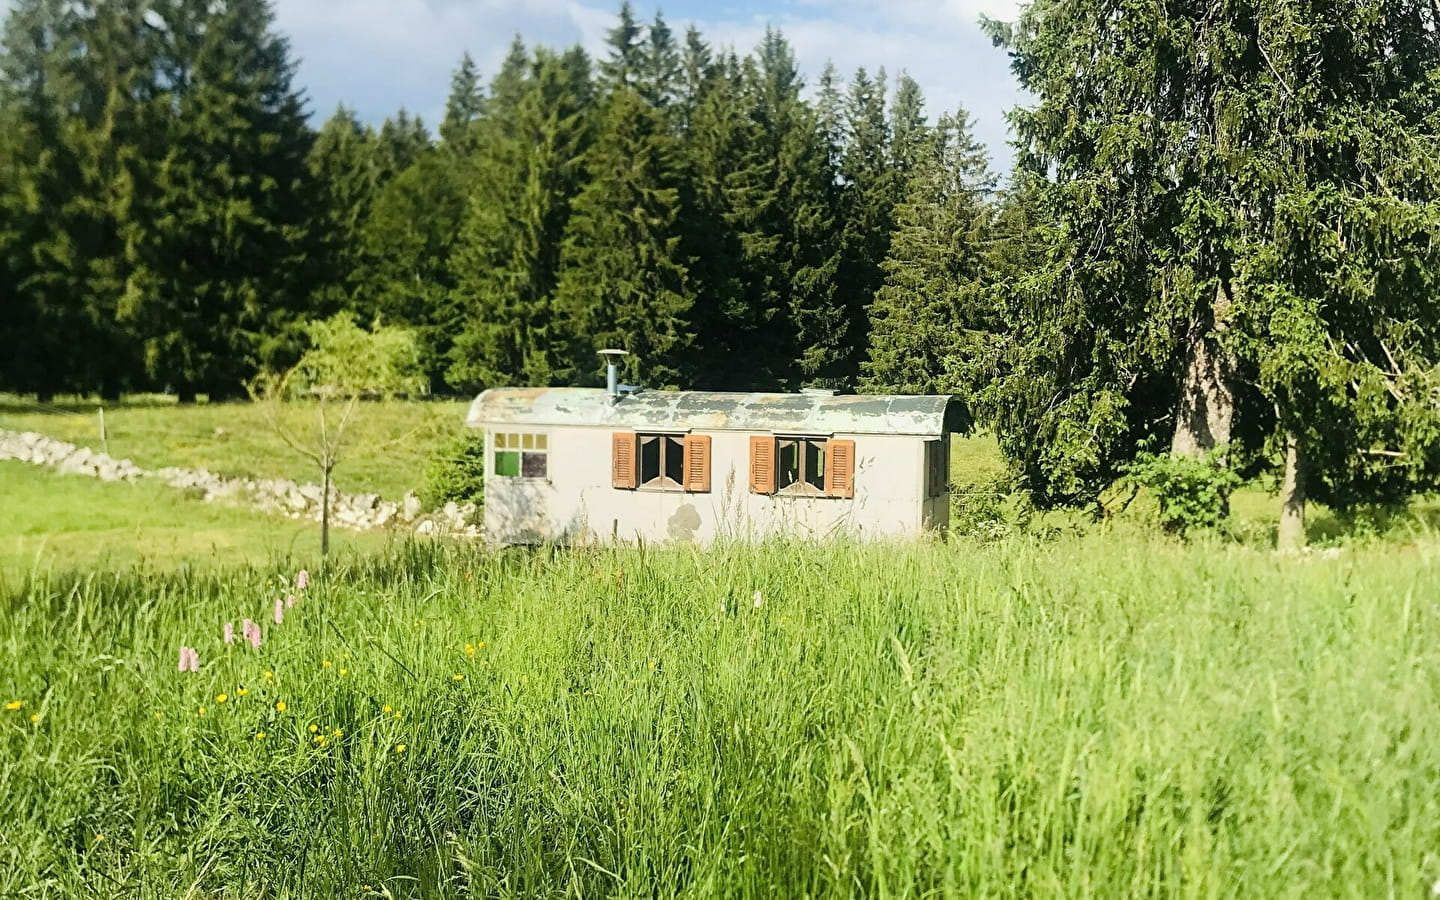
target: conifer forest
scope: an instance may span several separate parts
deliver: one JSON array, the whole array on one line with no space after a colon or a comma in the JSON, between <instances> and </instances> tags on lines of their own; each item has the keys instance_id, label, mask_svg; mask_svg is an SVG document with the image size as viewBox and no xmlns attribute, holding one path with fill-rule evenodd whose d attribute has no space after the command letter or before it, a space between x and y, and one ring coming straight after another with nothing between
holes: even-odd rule
<instances>
[{"instance_id":1,"label":"conifer forest","mask_svg":"<svg viewBox=\"0 0 1440 900\"><path fill-rule=\"evenodd\" d=\"M1012 22L984 21L1027 96L1011 114L1014 166L996 172L964 109L934 110L902 70L800 72L783 32L771 28L757 47L729 47L621 6L602 53L515 41L499 70L485 73L467 56L456 61L442 122L425 122L403 108L377 127L347 109L311 110L268 0L16 0L4 24L0 83L0 390L39 395L170 391L184 400L238 398L258 372L284 367L303 351L306 323L338 314L414 330L431 393L466 394L494 385L597 385L602 346L629 350L627 379L653 388L957 393L997 439L1021 482L1042 504L1086 503L1145 451L1199 455L1224 447L1237 471L1283 478L1288 502L1313 498L1337 507L1396 500L1433 488L1440 469L1440 317L1434 294L1440 259L1440 12L1431 0L1362 0L1339 7L1316 0L1035 0Z\"/></svg>"}]
</instances>

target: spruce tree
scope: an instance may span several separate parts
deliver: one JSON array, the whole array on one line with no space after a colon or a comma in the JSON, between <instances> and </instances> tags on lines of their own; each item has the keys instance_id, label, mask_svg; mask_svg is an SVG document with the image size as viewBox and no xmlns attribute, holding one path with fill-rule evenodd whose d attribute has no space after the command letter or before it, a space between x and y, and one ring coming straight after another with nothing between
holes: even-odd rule
<instances>
[{"instance_id":1,"label":"spruce tree","mask_svg":"<svg viewBox=\"0 0 1440 900\"><path fill-rule=\"evenodd\" d=\"M571 377L573 332L552 305L559 274L561 247L572 204L582 185L581 159L590 140L591 75L589 59L577 47L561 55L539 50L526 74L511 58L492 86L490 109L481 126L481 138L462 226L450 260L456 284L447 321L455 321L456 336L446 377L451 384L469 389L493 385L566 383Z\"/></svg>"},{"instance_id":2,"label":"spruce tree","mask_svg":"<svg viewBox=\"0 0 1440 900\"><path fill-rule=\"evenodd\" d=\"M987 199L994 187L983 146L973 137L965 111L943 117L910 154L911 173L905 199L896 212L897 227L883 268L887 276L869 309L871 342L863 385L868 390L883 393L959 393L966 387L960 374L974 354L972 335L997 325L985 309L988 270L987 246L990 218Z\"/></svg>"},{"instance_id":3,"label":"spruce tree","mask_svg":"<svg viewBox=\"0 0 1440 900\"><path fill-rule=\"evenodd\" d=\"M674 143L659 112L648 105L635 89L622 87L609 97L597 139L585 156L586 186L577 198L564 241L556 307L576 336L570 364L582 381L600 368L593 351L613 346L630 352L626 371L641 383L658 389L690 383L693 366L689 354L693 292L680 242L678 172Z\"/></svg>"},{"instance_id":4,"label":"spruce tree","mask_svg":"<svg viewBox=\"0 0 1440 900\"><path fill-rule=\"evenodd\" d=\"M447 149L461 157L469 157L476 149L476 127L485 110L485 98L478 68L468 52L463 55L460 63L452 77L450 94L447 100L445 116L440 128L440 138Z\"/></svg>"},{"instance_id":5,"label":"spruce tree","mask_svg":"<svg viewBox=\"0 0 1440 900\"><path fill-rule=\"evenodd\" d=\"M129 272L119 314L144 342L147 375L189 400L200 390L215 399L236 395L256 367L261 335L283 331L287 323L304 314L310 292L303 276L305 205L296 201L307 184L306 157L311 143L300 94L291 87L293 69L286 41L272 30L272 12L266 0L234 0L222 5L200 0L173 0L153 7L163 26L165 80L156 101L154 174L124 231Z\"/></svg>"},{"instance_id":6,"label":"spruce tree","mask_svg":"<svg viewBox=\"0 0 1440 900\"><path fill-rule=\"evenodd\" d=\"M370 273L366 272L361 251L361 228L366 222L377 192L376 140L373 132L359 122L352 110L342 106L321 126L308 155L311 213L308 224L312 238L308 263L315 286L306 318L327 317L345 309L357 313L366 321L374 315L370 300ZM304 332L296 332L291 354L303 349Z\"/></svg>"}]
</instances>

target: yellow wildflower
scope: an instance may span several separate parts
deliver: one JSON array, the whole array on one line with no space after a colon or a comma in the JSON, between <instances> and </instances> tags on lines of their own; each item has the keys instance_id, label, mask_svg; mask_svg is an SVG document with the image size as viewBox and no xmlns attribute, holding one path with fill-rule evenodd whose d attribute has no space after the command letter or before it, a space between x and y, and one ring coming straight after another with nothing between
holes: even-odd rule
<instances>
[{"instance_id":1,"label":"yellow wildflower","mask_svg":"<svg viewBox=\"0 0 1440 900\"><path fill-rule=\"evenodd\" d=\"M268 671L268 670L264 672L263 678L268 679L273 679L274 675L273 671Z\"/></svg>"},{"instance_id":2,"label":"yellow wildflower","mask_svg":"<svg viewBox=\"0 0 1440 900\"><path fill-rule=\"evenodd\" d=\"M247 688L242 687L236 691L237 696L246 696L249 692Z\"/></svg>"},{"instance_id":3,"label":"yellow wildflower","mask_svg":"<svg viewBox=\"0 0 1440 900\"><path fill-rule=\"evenodd\" d=\"M452 676L452 680L458 682L464 680L465 675L458 673Z\"/></svg>"},{"instance_id":4,"label":"yellow wildflower","mask_svg":"<svg viewBox=\"0 0 1440 900\"><path fill-rule=\"evenodd\" d=\"M394 718L398 720L402 718L402 713L398 710L394 712Z\"/></svg>"},{"instance_id":5,"label":"yellow wildflower","mask_svg":"<svg viewBox=\"0 0 1440 900\"><path fill-rule=\"evenodd\" d=\"M266 732L260 731L255 734L254 739L258 741L264 740L267 736Z\"/></svg>"},{"instance_id":6,"label":"yellow wildflower","mask_svg":"<svg viewBox=\"0 0 1440 900\"><path fill-rule=\"evenodd\" d=\"M207 712L206 707L202 706L198 710L198 714L203 716Z\"/></svg>"},{"instance_id":7,"label":"yellow wildflower","mask_svg":"<svg viewBox=\"0 0 1440 900\"><path fill-rule=\"evenodd\" d=\"M37 713L33 713L30 717L30 722L33 724L38 723L40 719L40 715Z\"/></svg>"},{"instance_id":8,"label":"yellow wildflower","mask_svg":"<svg viewBox=\"0 0 1440 900\"><path fill-rule=\"evenodd\" d=\"M318 725L312 723L309 727L308 731L312 734L318 732Z\"/></svg>"},{"instance_id":9,"label":"yellow wildflower","mask_svg":"<svg viewBox=\"0 0 1440 900\"><path fill-rule=\"evenodd\" d=\"M482 641L478 643L478 649L484 649L486 645L486 642Z\"/></svg>"},{"instance_id":10,"label":"yellow wildflower","mask_svg":"<svg viewBox=\"0 0 1440 900\"><path fill-rule=\"evenodd\" d=\"M24 704L22 700L14 700L6 703L4 708L8 711L16 711L22 708Z\"/></svg>"},{"instance_id":11,"label":"yellow wildflower","mask_svg":"<svg viewBox=\"0 0 1440 900\"><path fill-rule=\"evenodd\" d=\"M328 659L324 659L322 662L322 668L329 668L333 665L332 661Z\"/></svg>"},{"instance_id":12,"label":"yellow wildflower","mask_svg":"<svg viewBox=\"0 0 1440 900\"><path fill-rule=\"evenodd\" d=\"M164 717L164 713L158 711L153 714L156 719L161 719Z\"/></svg>"},{"instance_id":13,"label":"yellow wildflower","mask_svg":"<svg viewBox=\"0 0 1440 900\"><path fill-rule=\"evenodd\" d=\"M394 752L398 754L402 754L406 752L407 748L407 745L403 743L396 745Z\"/></svg>"},{"instance_id":14,"label":"yellow wildflower","mask_svg":"<svg viewBox=\"0 0 1440 900\"><path fill-rule=\"evenodd\" d=\"M313 742L317 744L323 744L327 740L326 736L322 735L317 735L313 738Z\"/></svg>"},{"instance_id":15,"label":"yellow wildflower","mask_svg":"<svg viewBox=\"0 0 1440 900\"><path fill-rule=\"evenodd\" d=\"M217 695L215 699L218 704L222 704L227 702L229 698L228 694L222 693Z\"/></svg>"},{"instance_id":16,"label":"yellow wildflower","mask_svg":"<svg viewBox=\"0 0 1440 900\"><path fill-rule=\"evenodd\" d=\"M332 731L332 736L336 738L343 736L343 730L338 728L337 728Z\"/></svg>"},{"instance_id":17,"label":"yellow wildflower","mask_svg":"<svg viewBox=\"0 0 1440 900\"><path fill-rule=\"evenodd\" d=\"M289 708L284 700L276 702L275 709L279 712L284 712Z\"/></svg>"},{"instance_id":18,"label":"yellow wildflower","mask_svg":"<svg viewBox=\"0 0 1440 900\"><path fill-rule=\"evenodd\" d=\"M104 833L97 833L94 838L94 842L97 843L102 842L106 840Z\"/></svg>"},{"instance_id":19,"label":"yellow wildflower","mask_svg":"<svg viewBox=\"0 0 1440 900\"><path fill-rule=\"evenodd\" d=\"M393 711L391 706L387 704L382 707L382 711L387 714L391 713Z\"/></svg>"},{"instance_id":20,"label":"yellow wildflower","mask_svg":"<svg viewBox=\"0 0 1440 900\"><path fill-rule=\"evenodd\" d=\"M464 649L466 654L473 656L476 651L476 647L471 644L466 644Z\"/></svg>"},{"instance_id":21,"label":"yellow wildflower","mask_svg":"<svg viewBox=\"0 0 1440 900\"><path fill-rule=\"evenodd\" d=\"M339 672L339 676L345 676L349 674L347 668L341 668Z\"/></svg>"}]
</instances>

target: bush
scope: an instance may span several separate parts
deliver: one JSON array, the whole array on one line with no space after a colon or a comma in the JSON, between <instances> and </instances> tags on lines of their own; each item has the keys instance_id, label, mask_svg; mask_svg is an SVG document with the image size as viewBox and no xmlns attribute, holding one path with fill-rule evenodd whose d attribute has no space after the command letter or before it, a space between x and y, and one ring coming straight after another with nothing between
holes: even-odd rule
<instances>
[{"instance_id":1,"label":"bush","mask_svg":"<svg viewBox=\"0 0 1440 900\"><path fill-rule=\"evenodd\" d=\"M1160 525L1168 532L1183 536L1192 529L1217 529L1229 523L1229 496L1240 483L1240 476L1227 465L1223 448L1218 448L1202 457L1181 456L1168 453L1141 453L1130 466L1124 479L1137 487L1144 487L1155 497L1158 504Z\"/></svg>"},{"instance_id":2,"label":"bush","mask_svg":"<svg viewBox=\"0 0 1440 900\"><path fill-rule=\"evenodd\" d=\"M428 509L436 509L451 501L458 503L473 502L479 504L483 501L485 455L483 438L479 432L467 429L441 448L429 461L419 496Z\"/></svg>"},{"instance_id":3,"label":"bush","mask_svg":"<svg viewBox=\"0 0 1440 900\"><path fill-rule=\"evenodd\" d=\"M979 483L953 486L950 497L950 533L957 535L991 541L1001 540L1027 531L1031 525L1034 509L1028 493L1014 490L1011 478L1001 475Z\"/></svg>"}]
</instances>

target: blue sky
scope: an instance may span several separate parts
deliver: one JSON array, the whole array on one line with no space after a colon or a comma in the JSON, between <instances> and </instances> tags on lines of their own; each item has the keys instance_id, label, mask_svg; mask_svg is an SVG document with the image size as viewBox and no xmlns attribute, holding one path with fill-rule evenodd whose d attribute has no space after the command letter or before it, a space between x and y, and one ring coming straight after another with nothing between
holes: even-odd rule
<instances>
[{"instance_id":1,"label":"blue sky","mask_svg":"<svg viewBox=\"0 0 1440 900\"><path fill-rule=\"evenodd\" d=\"M317 118L325 118L341 101L375 123L403 105L434 126L443 110L450 72L467 49L489 78L517 31L531 44L566 45L578 42L594 53L603 52L604 32L614 24L618 0L275 0L278 27L288 35L300 63L299 82L306 90ZM714 45L731 45L742 52L754 47L768 23L780 27L791 41L803 72L812 84L828 59L847 75L860 66L907 72L922 85L932 115L963 105L975 119L977 135L988 144L999 169L1009 164L1004 112L1022 99L1002 52L994 48L976 25L980 14L1008 20L1016 15L1020 0L782 0L718 0L671 0L660 7L677 34L693 21ZM658 6L652 1L635 2L638 17L649 20Z\"/></svg>"}]
</instances>

